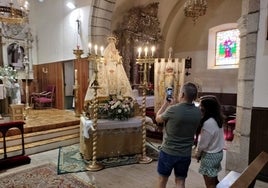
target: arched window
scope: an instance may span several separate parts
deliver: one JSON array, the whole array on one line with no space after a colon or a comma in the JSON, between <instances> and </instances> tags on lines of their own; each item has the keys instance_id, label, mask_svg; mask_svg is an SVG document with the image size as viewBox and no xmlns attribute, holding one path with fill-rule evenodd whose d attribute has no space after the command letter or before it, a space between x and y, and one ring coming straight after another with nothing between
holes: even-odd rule
<instances>
[{"instance_id":1,"label":"arched window","mask_svg":"<svg viewBox=\"0 0 268 188\"><path fill-rule=\"evenodd\" d=\"M239 37L240 33L238 29L237 28L237 24L235 23L231 23L229 24L225 24L214 27L209 30L208 62L207 65L208 65L208 69L217 69L234 68L238 68L239 63L240 49L240 39Z\"/></svg>"}]
</instances>

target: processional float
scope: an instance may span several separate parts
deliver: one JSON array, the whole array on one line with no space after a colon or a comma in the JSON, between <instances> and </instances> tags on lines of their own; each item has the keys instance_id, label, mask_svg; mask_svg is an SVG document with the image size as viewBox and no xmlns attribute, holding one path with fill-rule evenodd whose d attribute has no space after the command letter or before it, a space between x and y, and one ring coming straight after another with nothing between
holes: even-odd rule
<instances>
[{"instance_id":1,"label":"processional float","mask_svg":"<svg viewBox=\"0 0 268 188\"><path fill-rule=\"evenodd\" d=\"M94 79L90 84L90 88L94 90L94 96L93 103L91 107L93 108L93 113L90 114L93 116L91 116L93 124L91 127L92 135L93 135L92 146L92 159L90 163L87 167L87 170L92 171L97 171L102 169L103 168L102 164L98 163L96 157L97 159L97 141L98 117L98 113L99 103L97 95L99 89L101 89L100 85L98 81L98 65L103 63L105 60L101 52L101 55L96 54L98 53L93 54L89 53L87 57L88 61L92 63L93 67L94 75ZM142 153L140 158L139 159L139 163L149 163L153 160L150 157L146 156L146 92L148 88L147 76L147 72L149 68L154 61L153 57L145 56L142 59L139 55L139 57L137 60L137 64L141 65L143 68L143 80L140 86L143 90L143 100L141 108L142 108ZM75 54L77 59L81 58L81 56L83 53L82 49L77 48L79 49L75 49L73 53ZM75 96L79 96L77 95L78 89L78 83L76 79L74 87L75 91ZM76 76L77 72L75 69L75 74Z\"/></svg>"}]
</instances>

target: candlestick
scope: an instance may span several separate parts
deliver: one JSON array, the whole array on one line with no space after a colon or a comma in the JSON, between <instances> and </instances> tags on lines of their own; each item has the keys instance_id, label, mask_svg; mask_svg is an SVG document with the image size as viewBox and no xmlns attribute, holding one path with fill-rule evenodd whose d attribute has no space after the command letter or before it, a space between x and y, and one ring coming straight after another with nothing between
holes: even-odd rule
<instances>
[{"instance_id":1,"label":"candlestick","mask_svg":"<svg viewBox=\"0 0 268 188\"><path fill-rule=\"evenodd\" d=\"M92 114L90 118L93 119L92 138L92 159L88 166L86 168L87 170L92 171L97 171L103 169L103 165L97 161L97 145L98 147L97 141L98 133L97 135L98 123L98 103L97 90L101 88L99 85L98 80L98 65L99 63L103 63L104 59L104 58L98 55L97 56L97 52L98 48L96 44L94 47L95 53L95 55L93 55L89 54L88 57L89 62L91 62L93 66L93 68L95 75L94 79L90 87L95 90L94 91L93 110L93 116L92 118ZM103 48L104 47L100 47L100 50L102 54ZM91 110L92 108L88 109ZM89 114L91 114L90 111Z\"/></svg>"},{"instance_id":2,"label":"candlestick","mask_svg":"<svg viewBox=\"0 0 268 188\"><path fill-rule=\"evenodd\" d=\"M75 112L75 116L78 117L81 115L81 108L79 104L80 104L81 99L79 97L79 92L80 92L78 80L77 75L77 69L75 69L74 74L74 76L75 82L73 86L74 92L74 98L75 106L74 110ZM80 50L79 48L74 50L74 54L75 54L77 59L77 63L79 64L82 53L83 55L83 50Z\"/></svg>"},{"instance_id":3,"label":"candlestick","mask_svg":"<svg viewBox=\"0 0 268 188\"><path fill-rule=\"evenodd\" d=\"M143 91L142 110L142 155L139 160L140 163L150 163L152 160L153 159L147 156L146 155L146 94L148 87L147 76L148 66L150 69L151 64L153 64L155 60L151 57L148 56L148 47L145 47L144 50L144 57L141 57L142 48L140 46L138 49L138 55L137 64L141 65L142 66L143 80L141 80L142 84L141 83L141 87ZM152 57L155 49L153 48L151 48L152 53Z\"/></svg>"},{"instance_id":4,"label":"candlestick","mask_svg":"<svg viewBox=\"0 0 268 188\"><path fill-rule=\"evenodd\" d=\"M81 47L77 46L77 49L74 49L73 52L78 60L79 58L80 60L82 53L83 55L83 50L79 49Z\"/></svg>"}]
</instances>

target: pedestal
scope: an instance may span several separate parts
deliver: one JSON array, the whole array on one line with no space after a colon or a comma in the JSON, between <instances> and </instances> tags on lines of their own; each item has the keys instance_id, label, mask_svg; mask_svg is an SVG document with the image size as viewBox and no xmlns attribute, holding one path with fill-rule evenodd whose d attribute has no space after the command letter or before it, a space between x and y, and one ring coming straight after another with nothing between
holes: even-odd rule
<instances>
[{"instance_id":1,"label":"pedestal","mask_svg":"<svg viewBox=\"0 0 268 188\"><path fill-rule=\"evenodd\" d=\"M10 107L10 112L11 118L9 118L13 121L22 121L24 120L24 116L23 113L25 105L23 104L11 104Z\"/></svg>"},{"instance_id":2,"label":"pedestal","mask_svg":"<svg viewBox=\"0 0 268 188\"><path fill-rule=\"evenodd\" d=\"M142 125L141 127L142 122L141 117L135 117L125 121L115 120L110 120L100 119L98 120L97 135L97 159L111 157L115 157L125 155L129 155L140 154L142 151ZM81 116L80 129L80 151L84 158L84 159L89 160L92 158L92 135L90 129L91 120L84 119L86 118Z\"/></svg>"}]
</instances>

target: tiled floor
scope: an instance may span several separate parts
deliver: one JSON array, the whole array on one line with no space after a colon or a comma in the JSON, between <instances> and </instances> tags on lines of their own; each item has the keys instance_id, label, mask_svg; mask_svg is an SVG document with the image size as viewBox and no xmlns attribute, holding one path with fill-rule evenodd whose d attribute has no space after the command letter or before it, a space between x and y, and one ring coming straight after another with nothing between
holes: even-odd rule
<instances>
[{"instance_id":1,"label":"tiled floor","mask_svg":"<svg viewBox=\"0 0 268 188\"><path fill-rule=\"evenodd\" d=\"M149 164L138 164L119 167L113 168L104 169L96 172L86 172L74 173L77 177L82 179L87 182L91 182L93 184L98 188L135 188L139 187L144 188L155 188L157 180L157 175L156 168L157 162L153 162ZM39 165L45 163L52 163L57 164L58 156L58 149L53 150L37 154L31 155L31 162L29 165L25 165L17 167L18 168L9 169L5 172L0 173L0 177L15 171L26 168ZM190 166L188 177L186 181L186 187L191 188L205 188L202 176L198 172L199 162L198 164L194 158ZM268 183L257 181L255 188L263 188L268 187ZM174 180L173 173L168 183L167 188L174 188ZM225 170L222 170L218 178L221 179L225 176ZM225 159L222 163L223 168L225 164Z\"/></svg>"},{"instance_id":2,"label":"tiled floor","mask_svg":"<svg viewBox=\"0 0 268 188\"><path fill-rule=\"evenodd\" d=\"M113 168L104 169L96 172L88 172L75 173L74 175L84 180L93 184L98 188L135 188L139 187L144 188L155 188L158 176L156 170L157 162L153 162L149 164L138 164L119 167ZM52 125L59 126L63 126L65 121L70 122L79 122L79 118L75 117L72 111L61 111L53 109L48 110L29 110L25 126L26 132L35 130L46 129ZM31 163L27 165L20 166L16 168L9 169L5 171L0 171L0 177L4 176L15 171L39 165L45 163L53 163L57 166L58 158L58 149L53 150L37 154L31 155ZM198 164L194 158L190 166L188 177L186 181L186 188L204 188L204 182L202 176L198 172L199 162ZM268 187L268 183L257 181L255 188L264 188ZM174 178L173 173L168 183L167 188L174 188ZM225 176L227 172L223 169L219 175L219 179L221 179ZM222 164L223 168L225 165L225 157Z\"/></svg>"}]
</instances>

